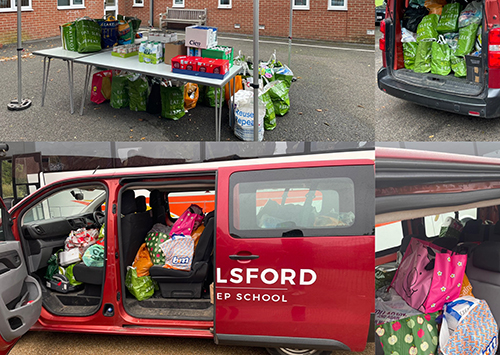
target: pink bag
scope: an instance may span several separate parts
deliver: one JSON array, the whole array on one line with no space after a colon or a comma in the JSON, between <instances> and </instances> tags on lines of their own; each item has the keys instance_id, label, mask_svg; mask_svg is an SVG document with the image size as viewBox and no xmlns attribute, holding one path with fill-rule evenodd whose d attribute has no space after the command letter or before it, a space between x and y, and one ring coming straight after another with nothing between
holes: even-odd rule
<instances>
[{"instance_id":1,"label":"pink bag","mask_svg":"<svg viewBox=\"0 0 500 355\"><path fill-rule=\"evenodd\" d=\"M204 217L202 208L194 204L192 204L178 219L174 224L169 234L171 237L175 234L179 234L190 235L198 228L202 221Z\"/></svg>"},{"instance_id":2,"label":"pink bag","mask_svg":"<svg viewBox=\"0 0 500 355\"><path fill-rule=\"evenodd\" d=\"M400 296L412 307L419 310L424 313L429 313L438 311L442 309L445 302L450 302L459 297L466 266L467 259L467 255L457 254L428 242L413 238L410 243L407 249L391 285Z\"/></svg>"},{"instance_id":3,"label":"pink bag","mask_svg":"<svg viewBox=\"0 0 500 355\"><path fill-rule=\"evenodd\" d=\"M112 75L112 70L107 70L105 71L98 72L93 75L92 82L91 101L97 104L103 103L105 101L110 99L110 94ZM106 83L103 88L103 82L106 81Z\"/></svg>"}]
</instances>

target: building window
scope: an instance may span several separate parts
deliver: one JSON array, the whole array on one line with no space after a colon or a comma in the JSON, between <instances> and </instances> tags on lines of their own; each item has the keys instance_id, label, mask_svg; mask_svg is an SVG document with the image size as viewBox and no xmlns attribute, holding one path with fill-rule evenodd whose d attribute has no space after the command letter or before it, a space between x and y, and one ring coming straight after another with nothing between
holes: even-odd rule
<instances>
[{"instance_id":1,"label":"building window","mask_svg":"<svg viewBox=\"0 0 500 355\"><path fill-rule=\"evenodd\" d=\"M6 12L17 11L17 1L15 0L0 0L0 12ZM24 11L32 11L32 1L30 0L22 0L21 3L21 10Z\"/></svg>"},{"instance_id":2,"label":"building window","mask_svg":"<svg viewBox=\"0 0 500 355\"><path fill-rule=\"evenodd\" d=\"M173 7L177 7L184 8L185 6L185 0L173 0Z\"/></svg>"},{"instance_id":3,"label":"building window","mask_svg":"<svg viewBox=\"0 0 500 355\"><path fill-rule=\"evenodd\" d=\"M293 9L296 10L309 10L310 8L309 4L309 0L293 0Z\"/></svg>"},{"instance_id":4,"label":"building window","mask_svg":"<svg viewBox=\"0 0 500 355\"><path fill-rule=\"evenodd\" d=\"M133 7L144 7L144 0L134 0L133 3Z\"/></svg>"},{"instance_id":5,"label":"building window","mask_svg":"<svg viewBox=\"0 0 500 355\"><path fill-rule=\"evenodd\" d=\"M347 0L328 0L328 10L347 10Z\"/></svg>"},{"instance_id":6,"label":"building window","mask_svg":"<svg viewBox=\"0 0 500 355\"><path fill-rule=\"evenodd\" d=\"M218 0L218 8L232 8L232 0Z\"/></svg>"},{"instance_id":7,"label":"building window","mask_svg":"<svg viewBox=\"0 0 500 355\"><path fill-rule=\"evenodd\" d=\"M63 9L61 10L67 9L84 8L84 0L57 0L58 8L59 9Z\"/></svg>"}]
</instances>

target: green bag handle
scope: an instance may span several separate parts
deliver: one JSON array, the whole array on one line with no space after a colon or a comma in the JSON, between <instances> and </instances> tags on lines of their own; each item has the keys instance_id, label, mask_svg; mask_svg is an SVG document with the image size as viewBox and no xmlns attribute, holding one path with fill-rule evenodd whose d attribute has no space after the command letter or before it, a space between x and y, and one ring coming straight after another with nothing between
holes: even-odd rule
<instances>
[{"instance_id":1,"label":"green bag handle","mask_svg":"<svg viewBox=\"0 0 500 355\"><path fill-rule=\"evenodd\" d=\"M78 21L87 20L92 21L96 23L98 22L95 19L91 18L88 16L84 16L80 18L79 17L76 21L75 19L75 24Z\"/></svg>"}]
</instances>

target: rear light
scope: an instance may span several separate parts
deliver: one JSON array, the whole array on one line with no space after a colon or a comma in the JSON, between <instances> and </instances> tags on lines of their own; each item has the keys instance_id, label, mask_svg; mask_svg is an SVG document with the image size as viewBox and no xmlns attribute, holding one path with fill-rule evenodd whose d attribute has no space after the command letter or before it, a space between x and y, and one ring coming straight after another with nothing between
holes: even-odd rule
<instances>
[{"instance_id":1,"label":"rear light","mask_svg":"<svg viewBox=\"0 0 500 355\"><path fill-rule=\"evenodd\" d=\"M480 113L478 112L473 111L469 111L469 115L474 116L480 116Z\"/></svg>"},{"instance_id":2,"label":"rear light","mask_svg":"<svg viewBox=\"0 0 500 355\"><path fill-rule=\"evenodd\" d=\"M384 20L380 22L380 28L381 34L382 32L385 36L385 20Z\"/></svg>"},{"instance_id":3,"label":"rear light","mask_svg":"<svg viewBox=\"0 0 500 355\"><path fill-rule=\"evenodd\" d=\"M384 52L385 52L385 38L380 38L379 41L379 49Z\"/></svg>"},{"instance_id":4,"label":"rear light","mask_svg":"<svg viewBox=\"0 0 500 355\"><path fill-rule=\"evenodd\" d=\"M489 31L488 40L488 62L489 68L496 69L500 69L500 28L494 28Z\"/></svg>"}]
</instances>

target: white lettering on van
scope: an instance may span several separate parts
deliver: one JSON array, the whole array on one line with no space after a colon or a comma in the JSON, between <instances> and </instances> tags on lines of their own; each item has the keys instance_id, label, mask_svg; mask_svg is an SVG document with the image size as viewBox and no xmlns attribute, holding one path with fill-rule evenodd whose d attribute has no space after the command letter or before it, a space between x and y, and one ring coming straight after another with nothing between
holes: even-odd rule
<instances>
[{"instance_id":1,"label":"white lettering on van","mask_svg":"<svg viewBox=\"0 0 500 355\"><path fill-rule=\"evenodd\" d=\"M237 293L236 295L236 299L237 301L241 301L243 300L249 302L272 302L276 303L280 302L282 303L286 303L288 302L284 295L274 294L273 295L267 294L260 294L252 293L254 294L248 293L243 294L241 293Z\"/></svg>"},{"instance_id":2,"label":"white lettering on van","mask_svg":"<svg viewBox=\"0 0 500 355\"><path fill-rule=\"evenodd\" d=\"M231 268L230 275L232 276L230 280L229 280L230 282L236 284L241 284L239 283L243 282L243 276L241 275L243 271L243 269L239 268L233 268L232 270Z\"/></svg>"},{"instance_id":3,"label":"white lettering on van","mask_svg":"<svg viewBox=\"0 0 500 355\"><path fill-rule=\"evenodd\" d=\"M261 278L262 282L268 285L271 285L277 282L279 278L279 275L277 271L273 269L267 268L269 269L265 269L261 274ZM271 280L268 280L266 276L269 273L271 273L273 277Z\"/></svg>"},{"instance_id":4,"label":"white lettering on van","mask_svg":"<svg viewBox=\"0 0 500 355\"><path fill-rule=\"evenodd\" d=\"M295 285L295 283L293 279L296 277L296 272L292 269L282 269L281 272L281 284L284 286L287 280L291 285ZM289 276L286 275L289 274Z\"/></svg>"},{"instance_id":5,"label":"white lettering on van","mask_svg":"<svg viewBox=\"0 0 500 355\"><path fill-rule=\"evenodd\" d=\"M227 283L227 280L221 278L221 272L220 268L217 268L217 280L216 282L221 284L223 283Z\"/></svg>"},{"instance_id":6,"label":"white lettering on van","mask_svg":"<svg viewBox=\"0 0 500 355\"><path fill-rule=\"evenodd\" d=\"M312 270L308 269L301 269L300 272L300 279L299 284L302 285L311 285L316 281L317 277L316 273ZM307 281L305 279L306 274L309 274L311 278L309 279L311 280Z\"/></svg>"},{"instance_id":7,"label":"white lettering on van","mask_svg":"<svg viewBox=\"0 0 500 355\"><path fill-rule=\"evenodd\" d=\"M257 268L247 268L246 271L246 283L249 284L251 283L251 279L257 279L258 277L258 275L253 273L258 273L259 269Z\"/></svg>"}]
</instances>

